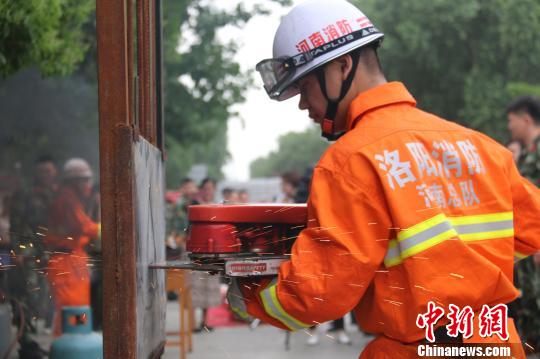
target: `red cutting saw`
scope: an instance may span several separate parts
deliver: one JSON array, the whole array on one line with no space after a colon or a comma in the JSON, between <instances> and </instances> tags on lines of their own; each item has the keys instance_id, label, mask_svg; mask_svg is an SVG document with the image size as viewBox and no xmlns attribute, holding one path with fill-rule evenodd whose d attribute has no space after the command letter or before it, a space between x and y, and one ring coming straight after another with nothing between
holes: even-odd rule
<instances>
[{"instance_id":1,"label":"red cutting saw","mask_svg":"<svg viewBox=\"0 0 540 359\"><path fill-rule=\"evenodd\" d=\"M292 246L301 230L305 228L307 221L307 204L228 204L226 205L197 205L189 207L189 220L190 224L186 244L189 259L188 263L170 262L165 265L153 265L152 268L185 269L219 273L227 276L238 277L277 275L280 264L289 258Z\"/></svg>"}]
</instances>

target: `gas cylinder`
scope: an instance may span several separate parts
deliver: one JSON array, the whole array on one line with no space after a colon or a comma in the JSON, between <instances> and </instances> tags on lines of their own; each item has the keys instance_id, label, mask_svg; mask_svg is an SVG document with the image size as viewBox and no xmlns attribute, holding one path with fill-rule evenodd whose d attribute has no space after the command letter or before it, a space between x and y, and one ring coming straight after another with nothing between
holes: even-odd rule
<instances>
[{"instance_id":1,"label":"gas cylinder","mask_svg":"<svg viewBox=\"0 0 540 359\"><path fill-rule=\"evenodd\" d=\"M50 359L70 359L74 358L81 359L103 359L103 342L102 335L92 331L92 319L91 308L84 306L74 307L66 307L62 308L62 335L52 343L50 355Z\"/></svg>"}]
</instances>

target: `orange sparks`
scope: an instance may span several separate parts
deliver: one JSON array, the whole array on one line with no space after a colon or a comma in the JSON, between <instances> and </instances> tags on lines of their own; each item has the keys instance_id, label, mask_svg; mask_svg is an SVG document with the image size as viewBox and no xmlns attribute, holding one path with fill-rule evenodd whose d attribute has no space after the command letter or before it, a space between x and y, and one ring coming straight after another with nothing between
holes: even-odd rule
<instances>
[{"instance_id":1,"label":"orange sparks","mask_svg":"<svg viewBox=\"0 0 540 359\"><path fill-rule=\"evenodd\" d=\"M400 306L404 303L400 302L387 299L385 299L383 300L389 303L397 306Z\"/></svg>"}]
</instances>

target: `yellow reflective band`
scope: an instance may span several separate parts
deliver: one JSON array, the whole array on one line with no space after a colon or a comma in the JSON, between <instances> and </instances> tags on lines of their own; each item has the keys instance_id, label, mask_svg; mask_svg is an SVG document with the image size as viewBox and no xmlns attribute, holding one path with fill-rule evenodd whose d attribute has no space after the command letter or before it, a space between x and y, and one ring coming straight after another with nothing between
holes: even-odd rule
<instances>
[{"instance_id":1,"label":"yellow reflective band","mask_svg":"<svg viewBox=\"0 0 540 359\"><path fill-rule=\"evenodd\" d=\"M452 238L457 237L457 232L453 228L446 231L435 236L430 239L413 246L402 251L401 256L404 259L419 253L442 242Z\"/></svg>"},{"instance_id":2,"label":"yellow reflective band","mask_svg":"<svg viewBox=\"0 0 540 359\"><path fill-rule=\"evenodd\" d=\"M469 216L453 217L447 217L442 213L417 224L398 233L397 239L390 240L384 262L385 266L389 267L397 265L407 258L413 256L447 240L454 238L459 239L465 242L514 237L513 218L513 212L496 213Z\"/></svg>"},{"instance_id":3,"label":"yellow reflective band","mask_svg":"<svg viewBox=\"0 0 540 359\"><path fill-rule=\"evenodd\" d=\"M470 224L483 223L495 222L500 221L513 220L513 212L503 212L499 213L496 213L479 215L467 216L453 217L449 217L450 222L454 225Z\"/></svg>"},{"instance_id":4,"label":"yellow reflective band","mask_svg":"<svg viewBox=\"0 0 540 359\"><path fill-rule=\"evenodd\" d=\"M265 310L267 314L279 321L292 331L310 327L311 325L306 324L289 315L283 308L278 300L276 291L277 279L274 279L267 288L264 289L260 294L263 304Z\"/></svg>"},{"instance_id":5,"label":"yellow reflective band","mask_svg":"<svg viewBox=\"0 0 540 359\"><path fill-rule=\"evenodd\" d=\"M457 217L450 217L449 220L456 229L459 235L459 238L464 241L475 241L514 237L513 218L513 212L503 212L501 213L496 213L480 215Z\"/></svg>"},{"instance_id":6,"label":"yellow reflective band","mask_svg":"<svg viewBox=\"0 0 540 359\"><path fill-rule=\"evenodd\" d=\"M520 260L524 259L528 257L528 255L521 253L517 251L514 252L514 257L518 259L519 260Z\"/></svg>"},{"instance_id":7,"label":"yellow reflective band","mask_svg":"<svg viewBox=\"0 0 540 359\"><path fill-rule=\"evenodd\" d=\"M504 230L494 231L488 232L484 232L464 234L459 234L460 239L464 241L472 241L487 240L503 238L512 237L514 236L514 229L508 229Z\"/></svg>"},{"instance_id":8,"label":"yellow reflective band","mask_svg":"<svg viewBox=\"0 0 540 359\"><path fill-rule=\"evenodd\" d=\"M447 217L442 213L427 220L417 224L409 228L405 229L398 233L398 241L403 241L408 238L433 227L447 220Z\"/></svg>"},{"instance_id":9,"label":"yellow reflective band","mask_svg":"<svg viewBox=\"0 0 540 359\"><path fill-rule=\"evenodd\" d=\"M401 256L397 240L390 240L388 248L387 253L384 259L384 263L386 267L390 267L398 264L401 263Z\"/></svg>"}]
</instances>

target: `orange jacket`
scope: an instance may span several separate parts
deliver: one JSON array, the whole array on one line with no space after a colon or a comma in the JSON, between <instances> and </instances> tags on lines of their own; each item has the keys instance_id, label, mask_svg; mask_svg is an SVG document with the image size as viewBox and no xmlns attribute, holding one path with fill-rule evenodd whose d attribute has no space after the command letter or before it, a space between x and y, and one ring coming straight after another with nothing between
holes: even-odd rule
<instances>
[{"instance_id":1,"label":"orange jacket","mask_svg":"<svg viewBox=\"0 0 540 359\"><path fill-rule=\"evenodd\" d=\"M51 205L49 211L48 232L44 243L53 251L59 251L49 259L47 274L51 290L53 294L56 308L54 331L55 338L61 334L61 309L66 306L85 306L90 304L90 278L87 263L87 255L84 249L89 240L98 238L100 234L100 225L94 222L86 215L82 202L72 189L64 187Z\"/></svg>"},{"instance_id":2,"label":"orange jacket","mask_svg":"<svg viewBox=\"0 0 540 359\"><path fill-rule=\"evenodd\" d=\"M64 187L51 205L49 210L48 233L44 243L54 250L75 250L82 251L85 245L87 245L90 239L97 239L100 234L100 225L92 221L85 212L83 205L81 201L72 189Z\"/></svg>"},{"instance_id":3,"label":"orange jacket","mask_svg":"<svg viewBox=\"0 0 540 359\"><path fill-rule=\"evenodd\" d=\"M416 317L425 311L429 300L446 308L451 304L480 311L483 304L509 303L519 294L512 284L514 255L522 257L540 250L540 190L519 175L509 151L484 135L415 108L416 102L400 82L381 85L362 93L352 102L348 115L348 132L329 148L315 168L308 206L308 227L300 234L293 247L291 260L281 266L278 278L250 285L248 280L242 288L248 313L283 329L298 329L338 318L354 309L359 324L367 332L381 334L403 343L411 343L425 338L424 329L417 328ZM437 325L446 324L442 318Z\"/></svg>"}]
</instances>

